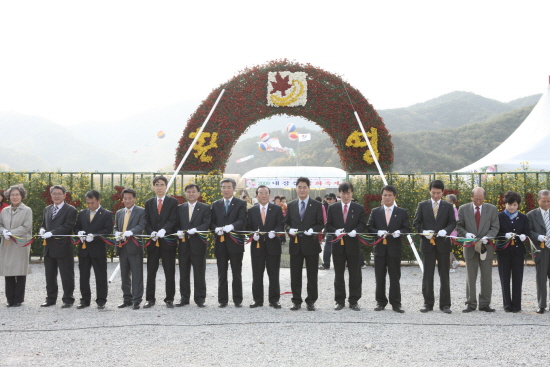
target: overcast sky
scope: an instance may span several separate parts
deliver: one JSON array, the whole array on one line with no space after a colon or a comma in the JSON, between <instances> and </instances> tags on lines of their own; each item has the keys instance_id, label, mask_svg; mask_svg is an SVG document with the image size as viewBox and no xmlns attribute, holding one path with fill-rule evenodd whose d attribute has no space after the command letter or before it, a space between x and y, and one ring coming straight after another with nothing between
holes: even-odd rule
<instances>
[{"instance_id":1,"label":"overcast sky","mask_svg":"<svg viewBox=\"0 0 550 367\"><path fill-rule=\"evenodd\" d=\"M549 21L550 1L335 1L150 1L0 1L0 111L11 111L40 116L66 125L88 121L116 121L148 110L182 102L197 105L214 88L244 68L275 59L286 58L315 65L342 76L365 95L376 109L404 107L456 90L468 91L505 102L517 98L542 92L547 86L550 73Z\"/></svg>"}]
</instances>

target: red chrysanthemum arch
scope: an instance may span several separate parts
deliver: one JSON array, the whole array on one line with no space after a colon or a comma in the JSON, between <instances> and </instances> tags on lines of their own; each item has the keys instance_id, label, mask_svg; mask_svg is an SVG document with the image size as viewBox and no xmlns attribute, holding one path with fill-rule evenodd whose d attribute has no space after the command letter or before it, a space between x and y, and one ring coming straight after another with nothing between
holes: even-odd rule
<instances>
[{"instance_id":1,"label":"red chrysanthemum arch","mask_svg":"<svg viewBox=\"0 0 550 367\"><path fill-rule=\"evenodd\" d=\"M215 89L190 117L178 145L175 165L178 165L222 90L225 92L210 120L182 169L186 171L201 172L224 171L227 161L238 138L242 134L252 125L260 120L276 115L300 116L316 123L330 136L331 140L337 148L343 166L346 171L352 173L372 171L376 169L362 135L357 133L359 129L354 113L354 108L358 113L371 142L377 150L379 162L383 169L388 169L393 161L393 147L391 136L385 127L382 119L361 93L336 75L308 64L302 64L285 60L278 60L246 69L232 79ZM305 106L293 107L272 107L267 105L268 87L268 72L307 72L307 102Z\"/></svg>"}]
</instances>

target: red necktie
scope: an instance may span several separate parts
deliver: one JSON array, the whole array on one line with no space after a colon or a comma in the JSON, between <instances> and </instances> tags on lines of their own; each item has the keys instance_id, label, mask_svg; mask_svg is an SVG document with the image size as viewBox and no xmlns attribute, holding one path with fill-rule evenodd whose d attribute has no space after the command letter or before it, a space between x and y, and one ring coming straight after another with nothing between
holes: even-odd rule
<instances>
[{"instance_id":1,"label":"red necktie","mask_svg":"<svg viewBox=\"0 0 550 367\"><path fill-rule=\"evenodd\" d=\"M345 204L344 207L343 215L344 223L346 223L347 215L348 213L347 204Z\"/></svg>"},{"instance_id":2,"label":"red necktie","mask_svg":"<svg viewBox=\"0 0 550 367\"><path fill-rule=\"evenodd\" d=\"M477 229L479 230L480 218L480 210L479 206L476 206L475 218L476 224Z\"/></svg>"},{"instance_id":3,"label":"red necktie","mask_svg":"<svg viewBox=\"0 0 550 367\"><path fill-rule=\"evenodd\" d=\"M162 199L158 199L158 207L157 205L158 210L158 214L160 215L162 208L163 204Z\"/></svg>"}]
</instances>

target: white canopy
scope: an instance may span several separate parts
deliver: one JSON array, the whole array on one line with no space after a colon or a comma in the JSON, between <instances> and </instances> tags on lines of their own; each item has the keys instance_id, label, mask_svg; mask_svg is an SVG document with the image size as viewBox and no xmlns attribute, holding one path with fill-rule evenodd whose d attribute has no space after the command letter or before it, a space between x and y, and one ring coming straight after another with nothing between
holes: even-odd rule
<instances>
[{"instance_id":1,"label":"white canopy","mask_svg":"<svg viewBox=\"0 0 550 367\"><path fill-rule=\"evenodd\" d=\"M457 171L458 172L507 172L521 170L523 166L528 166L528 169L534 171L550 171L550 86L549 84L536 106L520 126L498 147L481 159Z\"/></svg>"}]
</instances>

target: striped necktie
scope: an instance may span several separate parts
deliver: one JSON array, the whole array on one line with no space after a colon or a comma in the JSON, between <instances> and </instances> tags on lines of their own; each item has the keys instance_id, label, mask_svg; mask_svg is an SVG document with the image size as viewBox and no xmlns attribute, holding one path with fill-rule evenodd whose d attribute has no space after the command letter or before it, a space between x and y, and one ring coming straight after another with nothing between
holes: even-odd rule
<instances>
[{"instance_id":1,"label":"striped necktie","mask_svg":"<svg viewBox=\"0 0 550 367\"><path fill-rule=\"evenodd\" d=\"M123 227L122 231L125 232L127 231L127 227L129 222L131 210L130 209L126 209L126 213L124 218Z\"/></svg>"},{"instance_id":2,"label":"striped necktie","mask_svg":"<svg viewBox=\"0 0 550 367\"><path fill-rule=\"evenodd\" d=\"M549 237L550 237L550 225L549 210L547 210L544 215L544 220L546 227L546 236Z\"/></svg>"},{"instance_id":3,"label":"striped necktie","mask_svg":"<svg viewBox=\"0 0 550 367\"><path fill-rule=\"evenodd\" d=\"M58 206L54 205L52 216L52 220L54 219L57 214L58 210Z\"/></svg>"}]
</instances>

